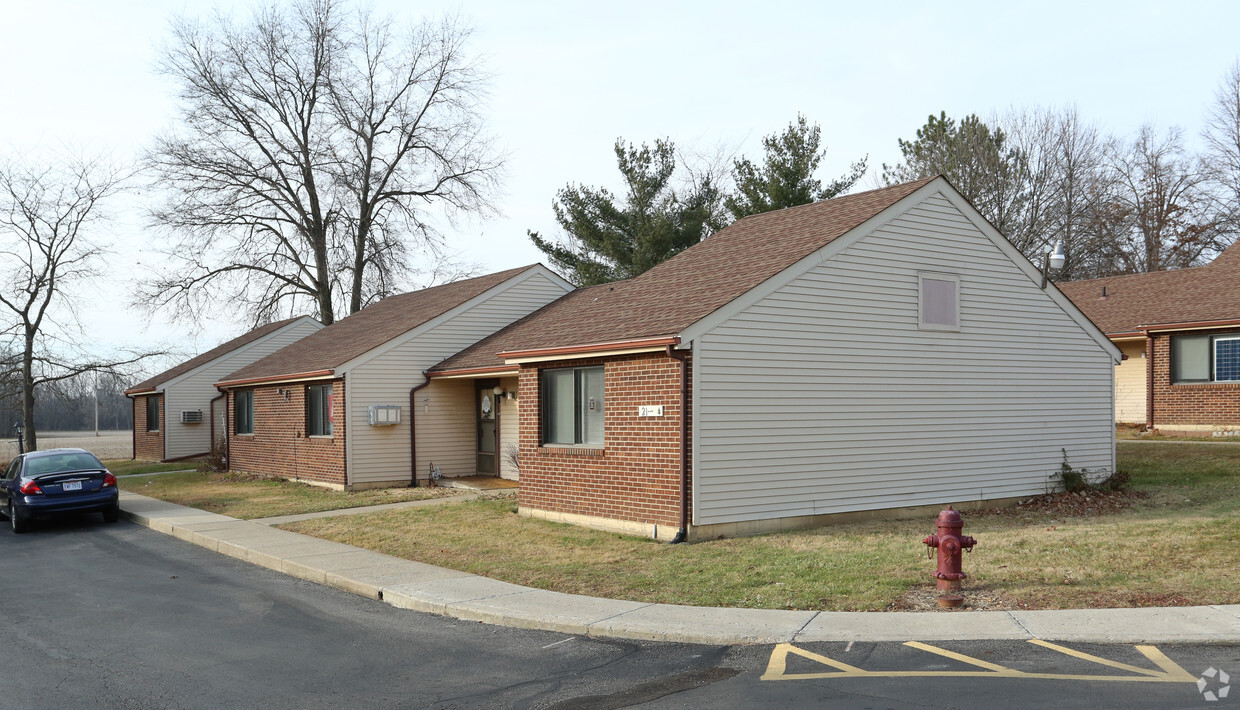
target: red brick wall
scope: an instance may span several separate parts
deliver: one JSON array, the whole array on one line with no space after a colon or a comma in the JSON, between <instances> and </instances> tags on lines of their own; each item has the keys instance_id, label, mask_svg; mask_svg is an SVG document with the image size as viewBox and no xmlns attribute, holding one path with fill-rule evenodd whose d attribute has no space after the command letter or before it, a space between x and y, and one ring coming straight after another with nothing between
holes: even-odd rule
<instances>
[{"instance_id":1,"label":"red brick wall","mask_svg":"<svg viewBox=\"0 0 1240 710\"><path fill-rule=\"evenodd\" d=\"M519 387L520 423L520 505L526 508L678 527L680 519L680 362L661 353L655 353L522 366ZM604 448L600 449L567 449L541 446L540 421L539 368L600 365L604 364ZM663 417L638 417L638 407L642 405L663 405Z\"/></svg>"},{"instance_id":2,"label":"red brick wall","mask_svg":"<svg viewBox=\"0 0 1240 710\"><path fill-rule=\"evenodd\" d=\"M324 382L284 384L254 388L254 426L252 435L235 435L235 391L230 391L228 401L228 428L230 459L230 470L335 484L346 484L345 451L345 421L344 380L333 380L333 434L330 438L306 437L306 386ZM288 390L287 398L276 390Z\"/></svg>"},{"instance_id":3,"label":"red brick wall","mask_svg":"<svg viewBox=\"0 0 1240 710\"><path fill-rule=\"evenodd\" d=\"M165 455L165 450L163 432L165 428L166 415L163 394L157 395L139 395L134 398L134 458L139 460L162 461ZM147 431L147 405L148 399L157 400L159 408L160 431Z\"/></svg>"},{"instance_id":4,"label":"red brick wall","mask_svg":"<svg viewBox=\"0 0 1240 710\"><path fill-rule=\"evenodd\" d=\"M1170 367L1170 335L1156 335L1153 339L1153 388L1154 426L1195 425L1217 426L1240 424L1240 383L1171 384ZM1194 331L1194 334L1215 334L1240 332L1234 330Z\"/></svg>"}]
</instances>

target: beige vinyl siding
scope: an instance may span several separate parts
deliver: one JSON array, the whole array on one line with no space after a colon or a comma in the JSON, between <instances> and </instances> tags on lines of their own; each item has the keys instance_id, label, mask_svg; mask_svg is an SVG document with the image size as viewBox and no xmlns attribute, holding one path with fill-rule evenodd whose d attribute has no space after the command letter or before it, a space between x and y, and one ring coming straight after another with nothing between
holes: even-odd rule
<instances>
[{"instance_id":1,"label":"beige vinyl siding","mask_svg":"<svg viewBox=\"0 0 1240 710\"><path fill-rule=\"evenodd\" d=\"M500 474L501 478L512 480L519 480L519 470L512 463L509 453L510 448L514 453L519 443L519 400L502 398L500 402L500 438L499 451ZM515 393L518 389L518 378L506 378L499 382L505 391L510 391Z\"/></svg>"},{"instance_id":2,"label":"beige vinyl siding","mask_svg":"<svg viewBox=\"0 0 1240 710\"><path fill-rule=\"evenodd\" d=\"M230 374L322 328L317 321L307 318L294 322L264 337L243 346L166 383L164 387L166 408L165 419L165 457L170 459L206 453L210 450L211 400L221 394L213 385ZM181 410L202 410L201 424L181 424Z\"/></svg>"},{"instance_id":3,"label":"beige vinyl siding","mask_svg":"<svg viewBox=\"0 0 1240 710\"><path fill-rule=\"evenodd\" d=\"M1148 375L1146 367L1147 361L1145 357L1145 341L1122 342L1117 344L1128 358L1115 367L1116 406L1115 415L1117 422L1144 424L1147 420L1147 405Z\"/></svg>"},{"instance_id":4,"label":"beige vinyl siding","mask_svg":"<svg viewBox=\"0 0 1240 710\"><path fill-rule=\"evenodd\" d=\"M564 287L543 273L536 272L484 299L408 334L396 345L349 368L346 375L349 422L347 441L350 484L409 481L410 469L409 394L411 388L425 381L424 370L566 293ZM418 478L425 478L432 461L447 476L474 475L476 438L472 380L440 380L419 391L417 419ZM403 408L400 425L377 427L368 426L368 407L373 404L398 404Z\"/></svg>"},{"instance_id":5,"label":"beige vinyl siding","mask_svg":"<svg viewBox=\"0 0 1240 710\"><path fill-rule=\"evenodd\" d=\"M708 524L1042 494L1066 451L1073 467L1113 468L1113 362L1110 355L947 199L937 193L694 341L695 399L694 524ZM918 329L918 273L928 271L960 275L960 332Z\"/></svg>"},{"instance_id":6,"label":"beige vinyl siding","mask_svg":"<svg viewBox=\"0 0 1240 710\"><path fill-rule=\"evenodd\" d=\"M476 411L474 406L475 380L436 380L415 394L418 408L416 414L418 457L416 470L419 480L429 478L431 466L437 467L444 477L472 476L476 471ZM408 443L406 438L404 462L408 462ZM408 478L408 468L403 477Z\"/></svg>"}]
</instances>

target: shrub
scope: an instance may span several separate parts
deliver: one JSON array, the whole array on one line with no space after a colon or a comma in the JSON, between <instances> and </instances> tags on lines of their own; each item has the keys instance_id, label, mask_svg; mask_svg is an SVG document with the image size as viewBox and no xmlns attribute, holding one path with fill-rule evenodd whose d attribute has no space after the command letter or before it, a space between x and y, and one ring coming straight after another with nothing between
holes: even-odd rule
<instances>
[{"instance_id":1,"label":"shrub","mask_svg":"<svg viewBox=\"0 0 1240 710\"><path fill-rule=\"evenodd\" d=\"M1125 471L1116 471L1108 473L1102 470L1078 469L1072 467L1069 462L1066 449L1061 449L1063 458L1059 472L1051 476L1052 480L1056 480L1063 485L1064 491L1072 493L1087 491L1116 491L1125 489L1130 485L1131 475Z\"/></svg>"},{"instance_id":2,"label":"shrub","mask_svg":"<svg viewBox=\"0 0 1240 710\"><path fill-rule=\"evenodd\" d=\"M228 462L226 453L223 446L216 445L212 447L211 451L205 456L200 459L197 470L201 472L222 472L228 470Z\"/></svg>"}]
</instances>

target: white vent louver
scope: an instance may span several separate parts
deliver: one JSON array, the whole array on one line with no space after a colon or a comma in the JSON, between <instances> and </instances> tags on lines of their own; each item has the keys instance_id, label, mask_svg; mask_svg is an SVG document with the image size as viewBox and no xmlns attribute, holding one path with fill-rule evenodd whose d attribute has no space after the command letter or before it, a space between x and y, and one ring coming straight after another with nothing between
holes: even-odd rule
<instances>
[{"instance_id":1,"label":"white vent louver","mask_svg":"<svg viewBox=\"0 0 1240 710\"><path fill-rule=\"evenodd\" d=\"M401 405L370 405L368 408L368 422L370 426L387 426L399 424L401 420Z\"/></svg>"},{"instance_id":2,"label":"white vent louver","mask_svg":"<svg viewBox=\"0 0 1240 710\"><path fill-rule=\"evenodd\" d=\"M182 410L180 413L180 422L184 424L200 424L203 420L203 414L201 410Z\"/></svg>"}]
</instances>

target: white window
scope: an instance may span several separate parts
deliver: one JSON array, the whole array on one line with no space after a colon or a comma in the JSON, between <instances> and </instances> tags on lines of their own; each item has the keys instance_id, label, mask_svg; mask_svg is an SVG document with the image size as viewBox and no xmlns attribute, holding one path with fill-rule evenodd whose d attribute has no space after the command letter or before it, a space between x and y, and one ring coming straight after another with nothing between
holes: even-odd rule
<instances>
[{"instance_id":1,"label":"white window","mask_svg":"<svg viewBox=\"0 0 1240 710\"><path fill-rule=\"evenodd\" d=\"M604 442L604 367L592 367L550 369L542 371L543 444L602 446Z\"/></svg>"},{"instance_id":2,"label":"white window","mask_svg":"<svg viewBox=\"0 0 1240 710\"><path fill-rule=\"evenodd\" d=\"M1240 335L1229 334L1224 336L1194 335L1171 336L1171 360L1172 382L1179 383L1240 382Z\"/></svg>"},{"instance_id":3,"label":"white window","mask_svg":"<svg viewBox=\"0 0 1240 710\"><path fill-rule=\"evenodd\" d=\"M235 392L234 399L234 433L239 435L254 434L254 409L253 390L243 390Z\"/></svg>"},{"instance_id":4,"label":"white window","mask_svg":"<svg viewBox=\"0 0 1240 710\"><path fill-rule=\"evenodd\" d=\"M147 432L156 432L160 430L160 419L159 412L160 400L158 395L151 395L146 397L146 410Z\"/></svg>"},{"instance_id":5,"label":"white window","mask_svg":"<svg viewBox=\"0 0 1240 710\"><path fill-rule=\"evenodd\" d=\"M919 286L919 328L929 330L959 331L960 327L959 306L959 277L955 275L922 272L918 274Z\"/></svg>"},{"instance_id":6,"label":"white window","mask_svg":"<svg viewBox=\"0 0 1240 710\"><path fill-rule=\"evenodd\" d=\"M331 383L324 385L311 385L306 387L306 403L307 407L306 424L306 431L308 436L333 436L333 391Z\"/></svg>"}]
</instances>

